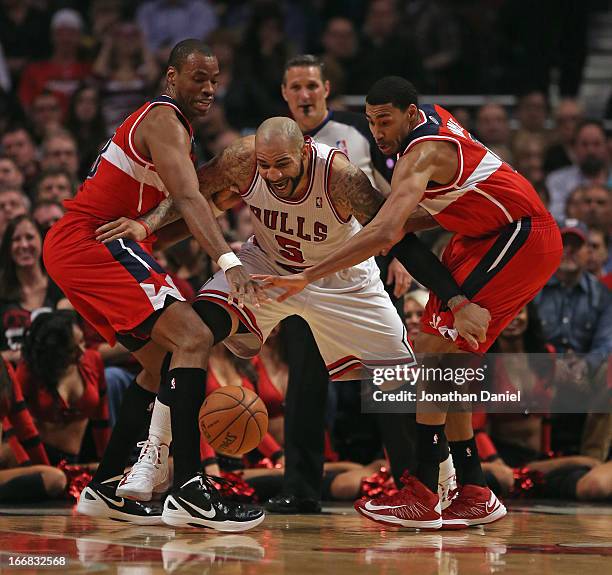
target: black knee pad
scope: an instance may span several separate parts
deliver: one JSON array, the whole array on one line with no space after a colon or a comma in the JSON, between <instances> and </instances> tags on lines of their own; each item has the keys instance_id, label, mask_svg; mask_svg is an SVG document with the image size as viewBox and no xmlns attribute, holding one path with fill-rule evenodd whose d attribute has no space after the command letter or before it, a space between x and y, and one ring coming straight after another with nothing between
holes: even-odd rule
<instances>
[{"instance_id":1,"label":"black knee pad","mask_svg":"<svg viewBox=\"0 0 612 575\"><path fill-rule=\"evenodd\" d=\"M222 341L230 335L232 324L232 319L230 313L220 305L204 300L198 300L193 303L193 308L202 320L212 332L214 339L214 345Z\"/></svg>"}]
</instances>

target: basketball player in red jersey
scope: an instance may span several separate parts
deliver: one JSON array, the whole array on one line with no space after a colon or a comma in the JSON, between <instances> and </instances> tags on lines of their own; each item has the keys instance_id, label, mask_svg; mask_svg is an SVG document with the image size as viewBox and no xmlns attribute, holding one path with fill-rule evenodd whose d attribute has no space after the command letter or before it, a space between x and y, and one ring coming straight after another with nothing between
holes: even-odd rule
<instances>
[{"instance_id":1,"label":"basketball player in red jersey","mask_svg":"<svg viewBox=\"0 0 612 575\"><path fill-rule=\"evenodd\" d=\"M422 353L484 352L516 314L537 294L559 265L562 249L559 230L528 181L471 136L448 111L439 106L419 106L417 92L410 82L400 77L385 77L373 85L366 98L366 115L378 146L385 155L399 155L391 183L391 194L372 222L322 262L296 275L277 277L258 276L272 285L285 288L284 299L302 290L306 285L381 252L389 251L401 261L410 256L404 244L406 232L413 231L407 219L418 214L455 233L443 255L442 262L450 270L465 296L449 303L451 310L432 293L422 319L422 331L415 343L416 351ZM505 508L486 486L478 457L469 413L425 413L417 411L417 450L418 466L414 477L406 477L406 487L394 496L356 503L356 509L363 515L382 524L455 529L494 522L506 514ZM457 496L448 508L441 512L436 489L440 446L446 424L447 434L461 487ZM453 322L453 314L470 300L489 310L491 317L485 341L479 343L467 334L459 334Z\"/></svg>"},{"instance_id":2,"label":"basketball player in red jersey","mask_svg":"<svg viewBox=\"0 0 612 575\"><path fill-rule=\"evenodd\" d=\"M145 370L125 393L117 425L95 478L80 496L78 512L145 523L186 524L180 509L160 510L116 497L112 476L121 475L133 442L146 425L148 409L154 398L165 353L172 352L163 402L168 408L174 434L175 488L177 499L197 509L199 520L190 519L189 524L239 532L257 525L265 518L262 509L223 501L210 482L200 474L198 411L205 394L205 368L214 337L178 291L169 274L151 257L150 244L121 239L103 245L96 240L95 230L102 222L124 216L136 219L158 205L169 195L198 243L223 268L230 287L229 300L258 302L259 291L225 241L208 202L201 196L191 153L193 131L190 123L206 114L212 103L219 73L217 60L203 41L186 40L176 45L170 54L166 76L166 94L147 103L127 118L104 147L76 197L65 202L67 213L46 236L44 258L48 272L74 306L111 344L118 340L130 350Z\"/></svg>"}]
</instances>

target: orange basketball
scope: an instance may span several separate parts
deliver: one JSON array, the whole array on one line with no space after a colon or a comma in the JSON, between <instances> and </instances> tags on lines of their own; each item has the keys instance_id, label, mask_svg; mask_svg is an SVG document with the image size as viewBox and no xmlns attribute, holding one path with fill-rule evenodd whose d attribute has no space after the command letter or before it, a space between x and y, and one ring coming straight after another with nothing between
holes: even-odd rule
<instances>
[{"instance_id":1,"label":"orange basketball","mask_svg":"<svg viewBox=\"0 0 612 575\"><path fill-rule=\"evenodd\" d=\"M225 386L211 393L205 400L201 407L199 415L199 423L201 432L206 441L218 452L230 456L240 456L250 451L259 445L267 431L268 417L266 406L255 392L240 386Z\"/></svg>"}]
</instances>

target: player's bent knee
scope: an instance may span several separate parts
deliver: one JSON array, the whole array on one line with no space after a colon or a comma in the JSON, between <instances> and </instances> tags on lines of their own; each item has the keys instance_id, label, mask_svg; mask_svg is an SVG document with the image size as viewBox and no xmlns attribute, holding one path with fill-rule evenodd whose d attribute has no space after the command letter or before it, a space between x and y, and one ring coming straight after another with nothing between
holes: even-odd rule
<instances>
[{"instance_id":1,"label":"player's bent knee","mask_svg":"<svg viewBox=\"0 0 612 575\"><path fill-rule=\"evenodd\" d=\"M592 470L577 482L576 489L576 493L577 499L586 501L595 500L599 500L609 498L612 494L612 478L606 478L600 473L595 472Z\"/></svg>"},{"instance_id":2,"label":"player's bent knee","mask_svg":"<svg viewBox=\"0 0 612 575\"><path fill-rule=\"evenodd\" d=\"M63 493L67 484L67 479L65 475L61 470L52 467L42 466L42 478L45 490L48 496L53 497L57 497Z\"/></svg>"}]
</instances>

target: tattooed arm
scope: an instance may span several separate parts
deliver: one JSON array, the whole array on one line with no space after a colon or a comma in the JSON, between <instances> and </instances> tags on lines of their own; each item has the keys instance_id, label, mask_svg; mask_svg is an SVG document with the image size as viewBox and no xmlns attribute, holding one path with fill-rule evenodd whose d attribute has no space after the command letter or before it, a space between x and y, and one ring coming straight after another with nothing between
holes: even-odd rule
<instances>
[{"instance_id":1,"label":"tattooed arm","mask_svg":"<svg viewBox=\"0 0 612 575\"><path fill-rule=\"evenodd\" d=\"M254 149L254 135L236 141L197 171L199 191L210 204L212 209L223 211L229 209L238 203L241 199L239 191L247 189L256 168ZM181 220L181 215L170 195L154 208L135 221L127 218L122 218L103 225L96 230L98 241L107 242L124 237L140 241L157 230ZM178 224L172 226L172 230L181 230L180 236L185 237L185 227ZM174 231L168 238L180 237Z\"/></svg>"},{"instance_id":2,"label":"tattooed arm","mask_svg":"<svg viewBox=\"0 0 612 575\"><path fill-rule=\"evenodd\" d=\"M363 225L367 224L376 214L384 202L384 196L371 185L370 181L363 171L349 162L344 155L337 153L333 158L328 185L331 200L335 209L343 220L347 220L352 215Z\"/></svg>"},{"instance_id":3,"label":"tattooed arm","mask_svg":"<svg viewBox=\"0 0 612 575\"><path fill-rule=\"evenodd\" d=\"M237 190L243 191L248 186L255 169L254 136L237 139L221 153L202 166L197 172L200 193L219 210L223 211L230 208L241 200ZM152 232L179 219L180 215L169 196L155 208L140 218Z\"/></svg>"}]
</instances>

